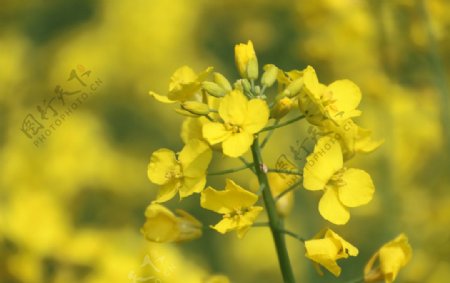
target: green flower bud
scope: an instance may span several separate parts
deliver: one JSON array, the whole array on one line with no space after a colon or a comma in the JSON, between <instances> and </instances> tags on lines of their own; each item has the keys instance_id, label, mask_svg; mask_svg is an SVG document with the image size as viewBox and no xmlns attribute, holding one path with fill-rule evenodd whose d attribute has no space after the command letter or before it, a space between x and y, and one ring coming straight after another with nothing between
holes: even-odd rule
<instances>
[{"instance_id":1,"label":"green flower bud","mask_svg":"<svg viewBox=\"0 0 450 283\"><path fill-rule=\"evenodd\" d=\"M227 92L231 91L232 89L230 82L228 81L226 77L219 73L215 72L214 75L214 82L218 84L221 87Z\"/></svg>"},{"instance_id":2,"label":"green flower bud","mask_svg":"<svg viewBox=\"0 0 450 283\"><path fill-rule=\"evenodd\" d=\"M279 70L276 66L272 64L269 64L264 67L264 69L265 71L262 76L261 80L261 84L266 87L271 87L274 83L276 80L278 76L278 70Z\"/></svg>"},{"instance_id":3,"label":"green flower bud","mask_svg":"<svg viewBox=\"0 0 450 283\"><path fill-rule=\"evenodd\" d=\"M258 62L256 57L253 57L249 59L247 66L247 75L248 79L253 80L251 79L256 80L258 77Z\"/></svg>"},{"instance_id":4,"label":"green flower bud","mask_svg":"<svg viewBox=\"0 0 450 283\"><path fill-rule=\"evenodd\" d=\"M283 95L287 96L291 98L295 96L300 92L304 85L304 83L303 78L300 78L296 79L289 84L283 92Z\"/></svg>"},{"instance_id":5,"label":"green flower bud","mask_svg":"<svg viewBox=\"0 0 450 283\"><path fill-rule=\"evenodd\" d=\"M226 90L216 83L206 81L202 83L202 85L203 89L209 94L215 97L222 97L226 94Z\"/></svg>"},{"instance_id":6,"label":"green flower bud","mask_svg":"<svg viewBox=\"0 0 450 283\"><path fill-rule=\"evenodd\" d=\"M195 115L206 115L210 113L209 106L206 104L200 102L194 101L186 101L181 104L181 108Z\"/></svg>"}]
</instances>

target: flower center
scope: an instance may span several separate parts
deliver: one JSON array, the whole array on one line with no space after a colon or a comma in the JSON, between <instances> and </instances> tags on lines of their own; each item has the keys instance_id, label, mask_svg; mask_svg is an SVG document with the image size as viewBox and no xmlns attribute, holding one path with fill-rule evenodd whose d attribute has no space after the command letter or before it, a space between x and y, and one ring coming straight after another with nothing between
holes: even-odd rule
<instances>
[{"instance_id":1,"label":"flower center","mask_svg":"<svg viewBox=\"0 0 450 283\"><path fill-rule=\"evenodd\" d=\"M340 169L330 178L330 179L329 183L339 187L342 186L343 186L347 183L342 179L343 175L347 169L344 167Z\"/></svg>"},{"instance_id":2,"label":"flower center","mask_svg":"<svg viewBox=\"0 0 450 283\"><path fill-rule=\"evenodd\" d=\"M239 133L243 130L242 129L240 126L229 123L225 123L225 126L226 130L231 131L233 133Z\"/></svg>"}]
</instances>

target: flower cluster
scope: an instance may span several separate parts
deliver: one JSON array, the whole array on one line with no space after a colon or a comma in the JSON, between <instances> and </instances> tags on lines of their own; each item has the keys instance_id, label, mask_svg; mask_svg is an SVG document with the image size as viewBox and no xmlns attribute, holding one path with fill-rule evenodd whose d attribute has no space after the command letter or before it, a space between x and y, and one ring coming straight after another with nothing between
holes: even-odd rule
<instances>
[{"instance_id":1,"label":"flower cluster","mask_svg":"<svg viewBox=\"0 0 450 283\"><path fill-rule=\"evenodd\" d=\"M359 87L349 80L339 80L327 85L320 83L314 68L310 66L300 70L285 71L272 64L265 65L261 77L254 46L250 40L247 44L238 44L235 48L235 62L241 78L232 83L222 74L212 72L213 68L209 67L199 73L186 66L179 68L171 78L167 95L149 92L159 102L179 105L174 111L186 117L180 133L185 146L177 153L165 148L153 151L148 168L148 179L159 187L157 198L147 207L146 220L142 232L148 240L156 242L177 242L196 239L202 235L202 224L187 212L179 211L175 214L162 205L178 194L181 199L200 193L200 207L221 214L222 220L210 227L222 234L235 230L241 239L253 225L268 226L272 231L277 249L287 251L278 253L279 257L288 253L283 239L285 233L304 242L307 258L339 277L341 270L335 261L358 255L358 249L330 229L325 229L310 240L305 240L284 228L281 219L290 213L294 204L294 190L302 185L305 190L324 192L317 207L320 215L332 224L343 225L351 219L349 209L369 204L376 189L369 174L363 170L345 167L345 163L359 153L367 153L376 149L383 142L372 140L371 131L358 126L353 119L363 114L358 108L362 96ZM315 137L316 143L303 168L292 165L282 170L268 168L264 162L260 151L270 137L272 131L300 120L317 129ZM207 172L214 152L225 157L238 159L244 163L243 167L208 174L214 175L223 174L249 169L257 176L259 185L258 193L245 189L228 177L224 190L207 187ZM410 249L400 248L404 253L400 256L397 242L405 241L405 236L377 252L368 264L365 280L384 278L390 283L410 256ZM284 280L293 283L293 277L288 258L279 258ZM254 223L264 209L269 222ZM372 270L374 259L379 258L380 268ZM247 161L244 156L251 149L253 162ZM259 136L268 131L263 144L259 144ZM291 114L297 117L285 121L281 120Z\"/></svg>"}]
</instances>

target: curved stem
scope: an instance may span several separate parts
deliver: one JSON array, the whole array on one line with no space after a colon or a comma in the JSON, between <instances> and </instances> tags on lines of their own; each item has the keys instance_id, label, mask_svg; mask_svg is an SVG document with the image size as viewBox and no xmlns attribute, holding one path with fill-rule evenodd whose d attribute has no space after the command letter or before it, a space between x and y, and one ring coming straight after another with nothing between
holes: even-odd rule
<instances>
[{"instance_id":1,"label":"curved stem","mask_svg":"<svg viewBox=\"0 0 450 283\"><path fill-rule=\"evenodd\" d=\"M300 120L306 117L303 115L301 115L297 117L287 121L279 124L266 127L261 130L260 133L266 131L268 131L285 126Z\"/></svg>"},{"instance_id":2,"label":"curved stem","mask_svg":"<svg viewBox=\"0 0 450 283\"><path fill-rule=\"evenodd\" d=\"M258 178L259 183L263 190L262 193L265 206L268 215L269 225L274 241L280 267L284 282L287 283L295 283L295 280L290 262L285 240L283 223L281 219L277 214L274 200L270 190L268 179L266 174L263 170L264 165L261 154L258 136L256 136L252 145L251 146L254 164L254 168Z\"/></svg>"},{"instance_id":3,"label":"curved stem","mask_svg":"<svg viewBox=\"0 0 450 283\"><path fill-rule=\"evenodd\" d=\"M267 142L268 142L274 131L274 129L273 129L271 130L270 130L268 134L266 136L261 144L260 148L264 148ZM279 123L279 119L277 119L272 126L277 126Z\"/></svg>"},{"instance_id":4,"label":"curved stem","mask_svg":"<svg viewBox=\"0 0 450 283\"><path fill-rule=\"evenodd\" d=\"M237 172L247 169L250 169L251 166L253 166L253 163L250 163L243 166L235 168L233 168L221 171L216 172L208 173L209 176L218 175L222 175Z\"/></svg>"},{"instance_id":5,"label":"curved stem","mask_svg":"<svg viewBox=\"0 0 450 283\"><path fill-rule=\"evenodd\" d=\"M302 181L303 180L300 180L296 182L288 188L275 197L275 202L276 202L282 198L283 196L292 191L296 189L298 185L300 185Z\"/></svg>"},{"instance_id":6,"label":"curved stem","mask_svg":"<svg viewBox=\"0 0 450 283\"><path fill-rule=\"evenodd\" d=\"M271 172L290 175L295 175L302 176L303 174L301 172L292 170L280 169L268 169L267 173L268 172Z\"/></svg>"}]
</instances>

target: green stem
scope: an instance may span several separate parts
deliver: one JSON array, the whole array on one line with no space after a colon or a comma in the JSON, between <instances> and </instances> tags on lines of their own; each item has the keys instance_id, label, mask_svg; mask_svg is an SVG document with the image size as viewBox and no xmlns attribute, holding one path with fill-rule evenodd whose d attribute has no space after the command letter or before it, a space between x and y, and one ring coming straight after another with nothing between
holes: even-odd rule
<instances>
[{"instance_id":1,"label":"green stem","mask_svg":"<svg viewBox=\"0 0 450 283\"><path fill-rule=\"evenodd\" d=\"M271 172L290 175L295 175L302 176L302 173L298 171L282 169L268 169L267 173L268 172Z\"/></svg>"},{"instance_id":2,"label":"green stem","mask_svg":"<svg viewBox=\"0 0 450 283\"><path fill-rule=\"evenodd\" d=\"M276 202L280 199L285 195L290 192L296 189L298 185L300 185L302 181L303 180L300 180L296 182L288 188L281 193L275 197L275 202Z\"/></svg>"},{"instance_id":3,"label":"green stem","mask_svg":"<svg viewBox=\"0 0 450 283\"><path fill-rule=\"evenodd\" d=\"M267 142L268 142L274 131L274 129L273 129L271 130L270 130L268 134L266 136L261 144L261 148L264 148ZM274 122L273 126L277 126L279 123L279 119L278 119Z\"/></svg>"},{"instance_id":4,"label":"green stem","mask_svg":"<svg viewBox=\"0 0 450 283\"><path fill-rule=\"evenodd\" d=\"M252 163L248 162L245 158L241 156L241 157L238 158L242 161L240 162L244 163L253 173L255 173L255 169L251 166L254 166L254 163Z\"/></svg>"},{"instance_id":5,"label":"green stem","mask_svg":"<svg viewBox=\"0 0 450 283\"><path fill-rule=\"evenodd\" d=\"M218 175L222 175L237 172L247 169L250 169L251 165L252 166L254 165L251 163L247 164L240 167L228 169L226 170L216 172L208 173L209 176ZM252 167L251 169L253 169Z\"/></svg>"},{"instance_id":6,"label":"green stem","mask_svg":"<svg viewBox=\"0 0 450 283\"><path fill-rule=\"evenodd\" d=\"M287 283L295 283L295 280L291 266L287 249L283 230L284 230L282 219L277 214L274 200L270 188L267 176L263 169L264 165L261 154L258 136L256 136L251 147L253 158L255 171L260 185L263 189L262 193L265 206L268 215L269 225L274 241L280 267L284 282Z\"/></svg>"},{"instance_id":7,"label":"green stem","mask_svg":"<svg viewBox=\"0 0 450 283\"><path fill-rule=\"evenodd\" d=\"M261 130L260 133L266 131L268 131L285 126L300 120L306 117L303 115L301 115L297 117L287 121L279 124L266 127Z\"/></svg>"}]
</instances>

